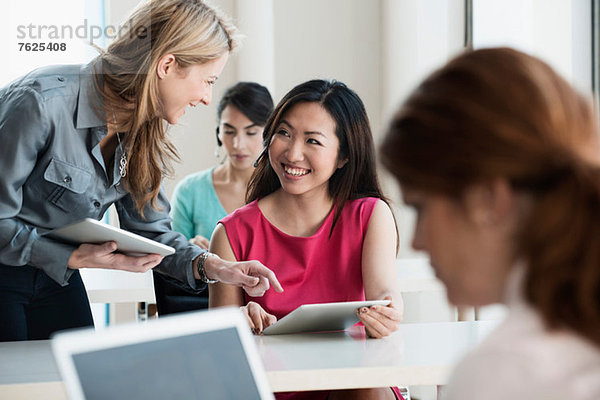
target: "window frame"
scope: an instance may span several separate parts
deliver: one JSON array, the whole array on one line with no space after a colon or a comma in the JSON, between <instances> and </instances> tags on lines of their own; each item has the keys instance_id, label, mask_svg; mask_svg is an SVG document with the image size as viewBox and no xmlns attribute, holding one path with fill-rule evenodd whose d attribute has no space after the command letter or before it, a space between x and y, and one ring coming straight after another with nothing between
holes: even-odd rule
<instances>
[{"instance_id":1,"label":"window frame","mask_svg":"<svg viewBox=\"0 0 600 400\"><path fill-rule=\"evenodd\" d=\"M592 30L592 89L594 99L596 114L600 122L600 0L591 0L591 16L592 20L591 24Z\"/></svg>"}]
</instances>

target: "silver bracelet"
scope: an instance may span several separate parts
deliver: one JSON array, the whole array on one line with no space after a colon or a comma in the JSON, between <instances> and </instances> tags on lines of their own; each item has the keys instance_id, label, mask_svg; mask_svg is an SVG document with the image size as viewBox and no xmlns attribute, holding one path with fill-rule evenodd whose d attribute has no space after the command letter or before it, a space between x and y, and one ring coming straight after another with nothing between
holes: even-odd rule
<instances>
[{"instance_id":1,"label":"silver bracelet","mask_svg":"<svg viewBox=\"0 0 600 400\"><path fill-rule=\"evenodd\" d=\"M208 284L213 284L218 282L218 280L209 279L206 275L205 269L204 266L206 259L213 254L207 251L203 253L198 257L197 270L199 276L201 281Z\"/></svg>"}]
</instances>

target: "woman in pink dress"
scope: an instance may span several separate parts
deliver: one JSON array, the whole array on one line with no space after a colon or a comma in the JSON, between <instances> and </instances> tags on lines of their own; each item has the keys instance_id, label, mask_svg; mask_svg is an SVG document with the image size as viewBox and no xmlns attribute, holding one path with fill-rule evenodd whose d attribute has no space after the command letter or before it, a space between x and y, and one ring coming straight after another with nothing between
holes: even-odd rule
<instances>
[{"instance_id":1,"label":"woman in pink dress","mask_svg":"<svg viewBox=\"0 0 600 400\"><path fill-rule=\"evenodd\" d=\"M376 175L373 139L364 105L358 96L344 84L336 81L313 80L296 86L278 104L267 123L263 135L265 149L256 163L257 168L250 182L247 197L248 204L222 220L217 226L211 240L210 251L229 261L256 259L273 269L284 289L284 293L272 294L268 291L263 297L250 297L237 287L219 283L211 286L209 293L211 307L238 305L242 307L254 332L258 333L302 304L311 303L390 299L390 305L357 309L357 314L369 337L380 338L389 335L397 329L402 317L403 303L396 284L397 229L391 209L382 194ZM358 390L283 393L277 394L277 399L401 399L398 388L375 388Z\"/></svg>"}]
</instances>

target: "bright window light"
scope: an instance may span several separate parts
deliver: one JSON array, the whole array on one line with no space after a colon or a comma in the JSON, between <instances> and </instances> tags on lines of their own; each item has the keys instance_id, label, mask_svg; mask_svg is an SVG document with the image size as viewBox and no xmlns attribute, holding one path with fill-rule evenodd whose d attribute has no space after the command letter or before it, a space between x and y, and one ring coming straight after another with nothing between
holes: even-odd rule
<instances>
[{"instance_id":1,"label":"bright window light","mask_svg":"<svg viewBox=\"0 0 600 400\"><path fill-rule=\"evenodd\" d=\"M93 43L104 48L104 0L28 0L4 0L0 21L0 52L4 57L0 78L0 87L38 67L56 64L66 64L87 63L99 53L89 43Z\"/></svg>"},{"instance_id":2,"label":"bright window light","mask_svg":"<svg viewBox=\"0 0 600 400\"><path fill-rule=\"evenodd\" d=\"M561 0L473 0L473 45L475 49L484 47L507 46L513 47L541 58L547 62L568 80L582 91L588 91L592 88L591 53L591 3L586 0L565 1Z\"/></svg>"}]
</instances>

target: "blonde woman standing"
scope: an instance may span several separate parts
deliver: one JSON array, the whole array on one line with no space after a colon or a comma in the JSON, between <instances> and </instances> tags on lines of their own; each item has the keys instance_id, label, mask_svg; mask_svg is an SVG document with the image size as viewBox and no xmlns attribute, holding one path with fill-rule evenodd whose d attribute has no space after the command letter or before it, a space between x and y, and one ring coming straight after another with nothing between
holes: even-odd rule
<instances>
[{"instance_id":1,"label":"blonde woman standing","mask_svg":"<svg viewBox=\"0 0 600 400\"><path fill-rule=\"evenodd\" d=\"M260 296L272 285L281 290L274 274L257 261L238 263L226 262L189 243L184 236L171 230L168 201L161 189L161 181L177 154L166 134L165 123L176 124L187 106L209 105L212 94L212 86L221 74L230 53L236 46L236 29L226 17L199 0L154 0L143 4L129 17L118 39L88 65L47 67L33 71L0 90L0 168L3 172L0 181L0 341L46 339L54 331L93 324L88 302L78 270L82 268L102 268L141 272L154 268L180 282L182 286L200 291L210 281L216 280L242 286L249 293ZM115 243L71 245L60 243L43 235L47 231L87 217L100 219L111 204L116 205L122 228L176 248L176 254L165 258L153 254L137 257L117 253Z\"/></svg>"}]
</instances>

